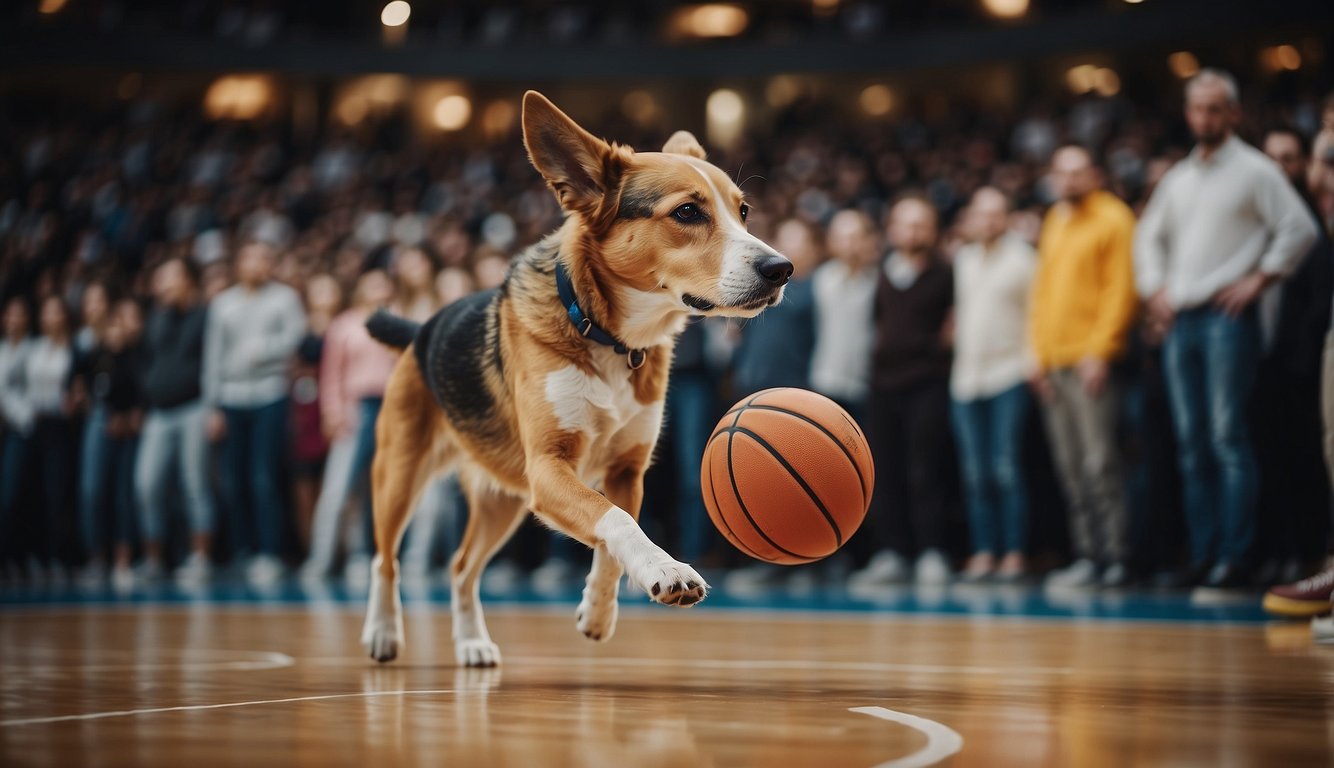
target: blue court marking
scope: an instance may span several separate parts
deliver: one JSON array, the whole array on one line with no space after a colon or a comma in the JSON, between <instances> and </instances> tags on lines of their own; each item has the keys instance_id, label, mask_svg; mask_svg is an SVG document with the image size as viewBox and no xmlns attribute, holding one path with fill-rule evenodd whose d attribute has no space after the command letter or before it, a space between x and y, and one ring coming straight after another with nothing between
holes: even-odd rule
<instances>
[{"instance_id":1,"label":"blue court marking","mask_svg":"<svg viewBox=\"0 0 1334 768\"><path fill-rule=\"evenodd\" d=\"M1034 586L996 586L954 585L935 588L902 586L855 594L841 588L822 588L794 591L782 587L738 593L716 586L696 611L739 610L820 613L950 616L1068 620L1215 623L1261 623L1269 620L1260 607L1259 594L1086 590L1055 592ZM350 589L338 581L313 586L289 580L260 591L239 582L225 581L189 591L168 584L139 587L127 593L117 593L106 587L0 587L0 614L7 609L51 607L165 605L203 603L238 605L280 605L329 604L364 605L365 589ZM567 607L573 608L580 599L577 585L556 594L538 594L525 586L504 592L482 590L487 605ZM403 591L405 604L446 606L449 602L449 588L438 581L415 587L407 584ZM624 590L621 599L623 606L648 605L647 598L631 590Z\"/></svg>"}]
</instances>

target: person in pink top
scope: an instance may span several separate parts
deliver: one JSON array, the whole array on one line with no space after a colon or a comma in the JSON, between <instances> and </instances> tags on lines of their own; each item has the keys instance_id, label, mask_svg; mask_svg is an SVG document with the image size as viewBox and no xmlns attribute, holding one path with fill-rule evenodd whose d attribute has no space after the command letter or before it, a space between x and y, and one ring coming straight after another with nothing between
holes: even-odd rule
<instances>
[{"instance_id":1,"label":"person in pink top","mask_svg":"<svg viewBox=\"0 0 1334 768\"><path fill-rule=\"evenodd\" d=\"M353 293L352 306L334 318L326 334L320 373L321 394L320 405L324 431L331 443L313 522L310 554L302 570L303 578L321 579L328 575L336 553L344 508L353 491L368 488L369 470L375 447L374 431L386 384L399 355L371 338L365 328L365 320L376 308L390 301L394 287L382 270L371 270L360 276ZM362 493L366 517L371 516L369 493Z\"/></svg>"}]
</instances>

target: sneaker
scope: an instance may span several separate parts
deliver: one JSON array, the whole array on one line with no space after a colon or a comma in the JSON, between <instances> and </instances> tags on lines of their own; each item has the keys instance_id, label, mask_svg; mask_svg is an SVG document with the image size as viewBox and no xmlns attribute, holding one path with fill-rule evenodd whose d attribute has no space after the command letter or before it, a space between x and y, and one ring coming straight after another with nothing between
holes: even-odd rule
<instances>
[{"instance_id":1,"label":"sneaker","mask_svg":"<svg viewBox=\"0 0 1334 768\"><path fill-rule=\"evenodd\" d=\"M1329 644L1334 643L1334 618L1327 616L1322 617L1313 618L1311 624L1311 632L1314 642L1322 644Z\"/></svg>"},{"instance_id":2,"label":"sneaker","mask_svg":"<svg viewBox=\"0 0 1334 768\"><path fill-rule=\"evenodd\" d=\"M871 587L904 583L908 580L908 570L906 561L897 553L891 550L882 550L872 557L865 568L851 574L848 579L849 586L854 588Z\"/></svg>"},{"instance_id":3,"label":"sneaker","mask_svg":"<svg viewBox=\"0 0 1334 768\"><path fill-rule=\"evenodd\" d=\"M197 586L208 582L212 575L212 564L205 553L196 551L191 553L187 559L174 574L175 581L180 586Z\"/></svg>"},{"instance_id":4,"label":"sneaker","mask_svg":"<svg viewBox=\"0 0 1334 768\"><path fill-rule=\"evenodd\" d=\"M560 557L550 557L542 565L532 571L530 575L530 585L535 592L544 595L552 595L562 593L570 583L573 573L573 568L568 561Z\"/></svg>"},{"instance_id":5,"label":"sneaker","mask_svg":"<svg viewBox=\"0 0 1334 768\"><path fill-rule=\"evenodd\" d=\"M1117 562L1112 564L1103 571L1100 580L1101 587L1112 589L1123 588L1130 586L1133 582L1134 578L1132 572L1125 564Z\"/></svg>"},{"instance_id":6,"label":"sneaker","mask_svg":"<svg viewBox=\"0 0 1334 768\"><path fill-rule=\"evenodd\" d=\"M136 584L136 575L133 568L126 564L118 564L112 570L110 576L110 583L114 591L122 594L130 592L133 590Z\"/></svg>"},{"instance_id":7,"label":"sneaker","mask_svg":"<svg viewBox=\"0 0 1334 768\"><path fill-rule=\"evenodd\" d=\"M951 579L952 571L949 563L942 553L934 549L928 549L919 556L915 564L915 580L918 585L939 585L948 584Z\"/></svg>"},{"instance_id":8,"label":"sneaker","mask_svg":"<svg viewBox=\"0 0 1334 768\"><path fill-rule=\"evenodd\" d=\"M778 587L786 573L787 569L781 566L763 563L756 563L729 571L722 580L722 586L727 592L743 595L750 595Z\"/></svg>"},{"instance_id":9,"label":"sneaker","mask_svg":"<svg viewBox=\"0 0 1334 768\"><path fill-rule=\"evenodd\" d=\"M300 568L298 574L299 579L304 583L317 583L322 582L330 578L331 574L331 569L330 564L326 561L317 561L313 559L308 559Z\"/></svg>"},{"instance_id":10,"label":"sneaker","mask_svg":"<svg viewBox=\"0 0 1334 768\"><path fill-rule=\"evenodd\" d=\"M1047 577L1046 585L1050 587L1063 588L1070 588L1091 587L1098 583L1098 567L1092 560L1085 558L1078 560L1064 569L1053 572Z\"/></svg>"},{"instance_id":11,"label":"sneaker","mask_svg":"<svg viewBox=\"0 0 1334 768\"><path fill-rule=\"evenodd\" d=\"M1006 554L994 574L998 581L1011 584L1023 579L1027 573L1027 562L1023 553L1019 551L1013 551Z\"/></svg>"},{"instance_id":12,"label":"sneaker","mask_svg":"<svg viewBox=\"0 0 1334 768\"><path fill-rule=\"evenodd\" d=\"M348 556L343 566L343 579L346 586L351 589L358 590L365 588L370 584L371 574L371 558L364 553L356 553Z\"/></svg>"},{"instance_id":13,"label":"sneaker","mask_svg":"<svg viewBox=\"0 0 1334 768\"><path fill-rule=\"evenodd\" d=\"M1230 590L1242 588L1249 586L1250 580L1248 572L1239 566L1225 562L1220 562L1213 567L1207 576L1202 586L1207 589L1224 590Z\"/></svg>"},{"instance_id":14,"label":"sneaker","mask_svg":"<svg viewBox=\"0 0 1334 768\"><path fill-rule=\"evenodd\" d=\"M163 580L165 573L162 563L158 560L146 559L139 565L135 571L135 577L140 583L147 584L155 584Z\"/></svg>"},{"instance_id":15,"label":"sneaker","mask_svg":"<svg viewBox=\"0 0 1334 768\"><path fill-rule=\"evenodd\" d=\"M970 583L976 583L981 582L989 578L995 569L995 557L989 552L978 552L971 556L960 575L961 582Z\"/></svg>"},{"instance_id":16,"label":"sneaker","mask_svg":"<svg viewBox=\"0 0 1334 768\"><path fill-rule=\"evenodd\" d=\"M282 562L276 557L272 555L257 555L250 560L246 567L246 579L254 586L271 586L277 583L282 579L284 568Z\"/></svg>"},{"instance_id":17,"label":"sneaker","mask_svg":"<svg viewBox=\"0 0 1334 768\"><path fill-rule=\"evenodd\" d=\"M1331 595L1334 595L1334 566L1307 578L1294 583L1272 587L1264 596L1263 607L1266 612L1274 615L1295 618L1308 618L1331 613Z\"/></svg>"},{"instance_id":18,"label":"sneaker","mask_svg":"<svg viewBox=\"0 0 1334 768\"><path fill-rule=\"evenodd\" d=\"M483 573L481 579L482 590L492 593L510 593L517 590L523 578L523 572L513 561L507 559L496 561L489 565Z\"/></svg>"}]
</instances>

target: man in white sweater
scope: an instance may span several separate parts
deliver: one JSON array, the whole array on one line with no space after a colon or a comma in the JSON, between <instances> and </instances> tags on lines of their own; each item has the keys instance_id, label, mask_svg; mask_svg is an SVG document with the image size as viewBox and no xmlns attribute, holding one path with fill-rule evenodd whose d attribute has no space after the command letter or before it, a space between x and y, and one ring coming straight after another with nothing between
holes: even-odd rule
<instances>
[{"instance_id":1,"label":"man in white sweater","mask_svg":"<svg viewBox=\"0 0 1334 768\"><path fill-rule=\"evenodd\" d=\"M1244 585L1248 576L1245 570L1254 534L1259 474L1246 423L1247 404L1253 389L1261 347L1256 301L1266 288L1291 272L1316 239L1316 229L1300 198L1271 160L1233 134L1239 113L1237 86L1229 74L1208 68L1187 83L1185 116L1197 143L1192 153L1167 173L1149 201L1135 238L1138 291L1147 301L1151 321L1169 330L1164 349L1164 366L1176 431L1193 570L1204 577L1203 585L1225 589Z\"/></svg>"},{"instance_id":2,"label":"man in white sweater","mask_svg":"<svg viewBox=\"0 0 1334 768\"><path fill-rule=\"evenodd\" d=\"M208 428L212 439L224 439L222 488L231 517L231 537L238 554L255 554L246 574L257 583L273 583L282 573L280 557L285 511L280 476L287 435L288 407L288 367L307 326L301 299L292 288L271 279L276 255L270 245L255 241L242 246L235 261L237 284L216 296L208 308L201 381L204 404L212 409Z\"/></svg>"}]
</instances>

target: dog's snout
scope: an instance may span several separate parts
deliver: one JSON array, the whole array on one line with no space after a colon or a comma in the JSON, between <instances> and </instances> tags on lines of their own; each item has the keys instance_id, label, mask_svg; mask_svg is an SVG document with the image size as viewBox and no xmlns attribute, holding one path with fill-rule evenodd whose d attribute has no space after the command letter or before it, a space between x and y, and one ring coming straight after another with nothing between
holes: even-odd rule
<instances>
[{"instance_id":1,"label":"dog's snout","mask_svg":"<svg viewBox=\"0 0 1334 768\"><path fill-rule=\"evenodd\" d=\"M775 254L762 257L756 265L756 270L764 280L776 286L784 286L792 276L794 269L792 262L782 256Z\"/></svg>"}]
</instances>

